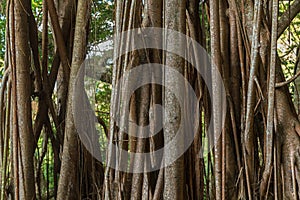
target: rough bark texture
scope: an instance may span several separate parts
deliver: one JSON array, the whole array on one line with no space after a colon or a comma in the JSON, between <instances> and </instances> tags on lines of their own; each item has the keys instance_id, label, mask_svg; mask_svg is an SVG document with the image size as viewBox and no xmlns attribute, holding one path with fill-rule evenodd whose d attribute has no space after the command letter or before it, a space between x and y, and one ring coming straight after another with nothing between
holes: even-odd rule
<instances>
[{"instance_id":1,"label":"rough bark texture","mask_svg":"<svg viewBox=\"0 0 300 200\"><path fill-rule=\"evenodd\" d=\"M90 2L83 0L78 0L78 6L76 19L74 42L74 47L70 79L69 85L68 100L67 109L66 124L64 144L60 180L59 178L58 193L58 199L74 199L78 198L79 192L79 185L77 177L78 163L79 156L78 155L78 136L75 129L73 113L72 108L74 93L75 80L81 65L85 57L87 40L87 26L89 18L89 12Z\"/></svg>"},{"instance_id":2,"label":"rough bark texture","mask_svg":"<svg viewBox=\"0 0 300 200\"><path fill-rule=\"evenodd\" d=\"M168 89L165 89L164 100L164 143L166 144L172 140L176 134L184 135L184 129L183 132L178 132L179 125L182 119L181 106L178 101L173 91L181 91L183 87L180 87L180 81L174 77L169 74L164 74L165 83L168 87ZM165 180L164 193L163 198L167 200L180 199L184 199L185 192L184 163L184 156L182 156L169 166L165 167L165 175L164 173ZM165 21L164 28L175 30L185 34L186 31L186 22L185 18L186 2L185 0L167 0L165 6ZM166 53L165 60L166 66L172 67L178 71L179 73L183 74L185 63L183 59L176 55L170 53ZM165 148L164 154L165 160L174 157L176 152L180 152L184 147L184 141L180 140L182 141L177 141L177 149L171 149ZM183 41L180 38L170 37L167 33L166 38L167 45L169 45L173 48L182 48Z\"/></svg>"},{"instance_id":3,"label":"rough bark texture","mask_svg":"<svg viewBox=\"0 0 300 200\"><path fill-rule=\"evenodd\" d=\"M214 76L214 72L219 71L220 73L222 68L221 63L221 55L220 32L220 28L219 5L219 1L215 0L210 0L210 22L211 30L210 34L211 40L211 50L212 48L211 57L211 62L214 67L212 71L212 75L213 99L213 103L215 106L213 111L214 135L214 145L215 143L214 152L214 169L215 187L215 191L214 198L218 200L222 199L222 146L220 138L217 137L221 131L215 127L219 126L217 119L221 112L220 107L215 105L221 105L220 96L220 91L215 81Z\"/></svg>"},{"instance_id":4,"label":"rough bark texture","mask_svg":"<svg viewBox=\"0 0 300 200\"><path fill-rule=\"evenodd\" d=\"M23 1L15 1L15 28L16 45L15 43L16 51L16 80L17 88L16 86L17 94L17 106L18 122L18 128L20 149L19 154L19 177L14 177L20 179L20 194L15 194L20 196L20 199L30 200L35 198L34 170L33 161L33 155L34 151L33 146L33 133L32 129L31 108L31 79L30 74L31 62L30 58L29 37L28 16L26 12L29 8L31 1L25 0Z\"/></svg>"}]
</instances>

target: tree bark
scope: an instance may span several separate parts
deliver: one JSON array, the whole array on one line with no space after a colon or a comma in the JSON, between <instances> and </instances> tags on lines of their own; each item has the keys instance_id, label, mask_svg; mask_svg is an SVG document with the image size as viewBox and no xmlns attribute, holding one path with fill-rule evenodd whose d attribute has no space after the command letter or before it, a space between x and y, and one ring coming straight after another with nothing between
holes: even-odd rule
<instances>
[{"instance_id":1,"label":"tree bark","mask_svg":"<svg viewBox=\"0 0 300 200\"><path fill-rule=\"evenodd\" d=\"M30 73L31 63L30 56L31 58L29 43L29 29L28 25L29 21L28 12L30 8L30 0L24 0L20 1L16 0L15 3L15 35L16 41L15 45L16 51L16 86L17 104L15 108L13 108L17 110L18 117L17 126L18 124L19 141L20 149L18 157L19 157L19 177L14 178L19 178L20 182L20 193L15 195L19 195L20 199L30 200L35 199L35 191L34 174L33 157L34 153L33 144L33 132L32 128L31 107L31 80Z\"/></svg>"},{"instance_id":2,"label":"tree bark","mask_svg":"<svg viewBox=\"0 0 300 200\"><path fill-rule=\"evenodd\" d=\"M184 119L180 117L184 115L181 112L181 106L176 99L173 91L178 91L182 90L180 81L173 77L169 74L164 74L165 83L168 87L168 89L165 89L164 100L164 144L168 144L173 138L177 134L184 134L184 132L176 132L182 119L183 121ZM184 165L184 156L182 156L173 163L165 168L165 172L164 176L165 178L164 193L163 198L166 200L184 199L185 190ZM165 17L164 28L173 30L178 31L185 34L186 30L186 0L165 0ZM184 59L180 58L180 57L167 52L165 56L165 62L166 66L172 67L178 71L178 73L183 74L184 70L185 63ZM175 152L182 151L184 145L184 141L179 141L175 144L177 149L169 149L165 148L164 155L165 160L173 157ZM173 48L180 48L185 41L182 41L182 39L173 37L166 35L166 45L172 45Z\"/></svg>"},{"instance_id":3,"label":"tree bark","mask_svg":"<svg viewBox=\"0 0 300 200\"><path fill-rule=\"evenodd\" d=\"M62 163L58 188L58 199L77 199L79 194L79 183L77 178L78 164L79 159L78 152L78 144L79 142L74 123L74 120L72 108L74 91L75 81L80 67L84 60L86 52L87 36L87 26L89 18L90 1L80 0L78 2L75 30L74 43L74 47L71 71L69 86L68 99L67 110L66 123L64 144L63 151Z\"/></svg>"}]
</instances>

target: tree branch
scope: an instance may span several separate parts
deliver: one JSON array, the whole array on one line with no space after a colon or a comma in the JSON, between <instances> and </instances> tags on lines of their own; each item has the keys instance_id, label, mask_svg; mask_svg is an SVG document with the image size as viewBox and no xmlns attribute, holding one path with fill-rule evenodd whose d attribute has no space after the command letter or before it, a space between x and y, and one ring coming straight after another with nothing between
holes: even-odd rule
<instances>
[{"instance_id":1,"label":"tree branch","mask_svg":"<svg viewBox=\"0 0 300 200\"><path fill-rule=\"evenodd\" d=\"M286 12L282 14L278 23L278 38L282 35L285 30L290 24L291 22L296 16L300 11L300 0L295 0L294 2Z\"/></svg>"},{"instance_id":2,"label":"tree branch","mask_svg":"<svg viewBox=\"0 0 300 200\"><path fill-rule=\"evenodd\" d=\"M50 16L52 25L54 32L56 43L61 60L65 77L67 78L67 84L69 80L70 68L70 62L69 62L66 48L65 43L60 25L59 26L59 22L56 10L54 4L53 0L49 0L48 2L47 0L48 9Z\"/></svg>"},{"instance_id":3,"label":"tree branch","mask_svg":"<svg viewBox=\"0 0 300 200\"><path fill-rule=\"evenodd\" d=\"M296 73L298 74L296 74L288 80L284 81L285 82L276 83L276 88L279 88L284 86L296 80L300 75L300 70ZM296 69L300 67L300 61L299 63L300 56L300 52L299 50L298 54L295 69L296 67Z\"/></svg>"}]
</instances>

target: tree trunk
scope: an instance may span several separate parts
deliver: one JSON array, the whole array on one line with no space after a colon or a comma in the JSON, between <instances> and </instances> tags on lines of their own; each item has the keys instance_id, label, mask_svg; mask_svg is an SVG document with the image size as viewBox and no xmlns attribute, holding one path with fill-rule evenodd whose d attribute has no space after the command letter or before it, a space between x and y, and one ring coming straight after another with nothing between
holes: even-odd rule
<instances>
[{"instance_id":1,"label":"tree trunk","mask_svg":"<svg viewBox=\"0 0 300 200\"><path fill-rule=\"evenodd\" d=\"M86 52L87 36L87 26L89 19L89 12L90 2L83 0L78 0L78 6L76 20L74 42L74 47L71 71L69 86L68 99L67 110L66 123L64 144L63 151L62 163L58 188L58 199L74 199L78 198L79 194L79 184L77 175L78 169L78 161L79 157L78 150L78 138L75 127L74 123L73 110L72 106L73 106L74 89L76 77L83 62L85 57Z\"/></svg>"},{"instance_id":2,"label":"tree trunk","mask_svg":"<svg viewBox=\"0 0 300 200\"><path fill-rule=\"evenodd\" d=\"M22 1L15 1L15 30L11 30L13 32L15 31L15 41L16 57L16 89L17 101L14 109L18 110L17 111L17 122L19 138L19 146L20 144L19 153L19 172L18 177L20 185L20 193L15 195L21 199L30 200L35 198L34 170L33 161L34 150L33 147L33 132L32 128L31 107L31 83L30 70L31 66L29 40L29 29L28 25L29 21L26 11L30 9L30 0L24 0Z\"/></svg>"},{"instance_id":3,"label":"tree trunk","mask_svg":"<svg viewBox=\"0 0 300 200\"><path fill-rule=\"evenodd\" d=\"M179 91L183 95L182 84L178 78L166 73L164 76L165 85L169 87L165 89L164 100L164 144L168 144L177 134L182 135L184 134L184 129L181 133L177 131L182 120L183 113L181 113L182 108L177 99L173 91ZM165 180L164 193L163 198L166 200L175 200L184 199L185 195L184 156L182 156L173 163L165 168L165 175L164 173ZM165 0L165 17L164 28L178 31L185 34L186 30L186 0ZM185 63L184 59L176 55L167 52L165 56L165 65L173 68L179 72L177 73L183 74ZM184 141L177 141L176 145L176 149L169 148L165 148L164 154L165 162L169 159L172 159L176 153L182 151L184 147ZM181 48L185 41L179 38L173 37L166 35L166 44L173 48Z\"/></svg>"}]
</instances>

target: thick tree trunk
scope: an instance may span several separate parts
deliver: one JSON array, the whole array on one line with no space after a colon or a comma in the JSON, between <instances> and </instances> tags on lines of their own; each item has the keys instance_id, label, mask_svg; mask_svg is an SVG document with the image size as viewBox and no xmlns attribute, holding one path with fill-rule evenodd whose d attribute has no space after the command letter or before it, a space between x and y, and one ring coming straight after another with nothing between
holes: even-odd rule
<instances>
[{"instance_id":1,"label":"thick tree trunk","mask_svg":"<svg viewBox=\"0 0 300 200\"><path fill-rule=\"evenodd\" d=\"M68 99L67 110L66 123L64 144L63 151L62 164L61 168L59 184L58 189L58 199L77 199L79 195L79 182L77 177L79 156L78 151L78 138L75 127L74 122L72 103L73 103L74 89L76 77L80 68L80 67L84 60L86 52L87 36L87 26L89 19L89 12L90 2L83 0L78 0L78 6L76 20L74 42L74 47L71 71L69 86Z\"/></svg>"},{"instance_id":2,"label":"thick tree trunk","mask_svg":"<svg viewBox=\"0 0 300 200\"><path fill-rule=\"evenodd\" d=\"M181 132L177 132L182 119L183 113L181 113L181 105L179 104L173 91L178 91L182 90L182 83L174 77L169 74L164 74L165 84L169 87L165 89L164 100L164 144L168 144L177 134L184 135L184 130ZM184 165L184 156L182 156L173 163L165 168L165 182L163 199L167 200L175 200L184 199L185 190ZM186 30L186 0L165 0L165 22L164 28L175 30L185 34ZM165 61L166 66L172 67L178 71L178 73L183 74L185 63L184 59L176 55L166 52ZM184 147L184 141L177 141L176 145L176 149L171 149L165 148L164 155L165 160L174 157L178 151L182 151ZM181 48L183 43L182 39L166 35L166 44L176 48ZM179 93L183 94L184 90Z\"/></svg>"},{"instance_id":3,"label":"thick tree trunk","mask_svg":"<svg viewBox=\"0 0 300 200\"><path fill-rule=\"evenodd\" d=\"M34 149L33 148L33 132L32 128L31 107L31 80L30 73L31 63L30 56L31 58L29 43L29 29L28 25L29 21L26 11L30 9L30 1L26 0L20 1L15 1L15 30L15 34L16 64L16 86L17 103L15 109L17 109L17 120L19 139L20 150L18 155L19 159L19 173L17 178L20 180L20 193L15 195L19 195L20 199L30 200L35 199L34 167L33 162Z\"/></svg>"},{"instance_id":4,"label":"thick tree trunk","mask_svg":"<svg viewBox=\"0 0 300 200\"><path fill-rule=\"evenodd\" d=\"M299 156L300 148L300 126L298 118L287 87L286 86L276 89L275 94L275 112L277 117L275 133L276 137L276 143L279 144L277 147L279 151L279 159L283 173L280 175L284 178L278 183L280 183L278 187L283 193L282 199L289 199L293 200L299 198L299 194L297 194L297 190L300 186L300 181L299 176L296 176L300 169L299 165L300 155ZM281 82L284 80L282 71L279 60L277 58L278 62L276 68L276 82Z\"/></svg>"}]
</instances>

